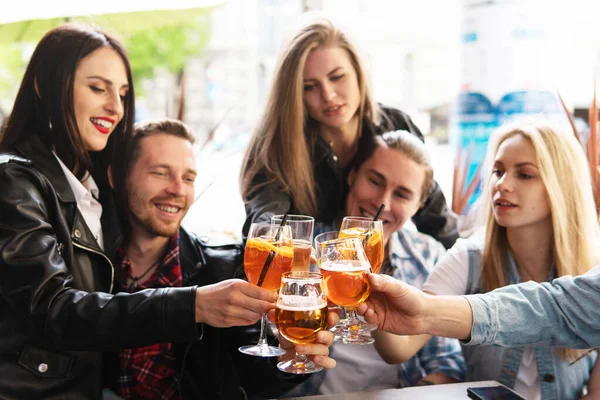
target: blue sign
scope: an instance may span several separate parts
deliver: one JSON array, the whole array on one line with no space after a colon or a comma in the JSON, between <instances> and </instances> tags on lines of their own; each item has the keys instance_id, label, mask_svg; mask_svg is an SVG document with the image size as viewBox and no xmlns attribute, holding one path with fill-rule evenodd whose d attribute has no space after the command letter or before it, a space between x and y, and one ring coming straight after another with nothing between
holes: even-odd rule
<instances>
[{"instance_id":1,"label":"blue sign","mask_svg":"<svg viewBox=\"0 0 600 400\"><path fill-rule=\"evenodd\" d=\"M484 162L490 134L498 127L505 123L520 117L529 116L543 118L561 124L568 124L568 120L557 95L553 92L545 90L537 90L527 91L523 90L506 93L500 100L496 106L484 95L478 92L468 92L460 94L457 99L453 137L456 139L457 155L462 154L462 163L469 162L462 166L467 169L467 175L462 191L466 192L472 180L482 178L475 176L480 165ZM462 212L467 212L469 208L478 199L484 184L480 183L469 199L467 208Z\"/></svg>"}]
</instances>

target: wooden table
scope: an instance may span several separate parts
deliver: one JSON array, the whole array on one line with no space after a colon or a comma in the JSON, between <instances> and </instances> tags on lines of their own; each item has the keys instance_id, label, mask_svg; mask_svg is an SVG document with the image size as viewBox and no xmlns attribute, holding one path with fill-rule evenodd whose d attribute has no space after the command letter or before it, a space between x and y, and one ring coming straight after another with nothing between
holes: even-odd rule
<instances>
[{"instance_id":1,"label":"wooden table","mask_svg":"<svg viewBox=\"0 0 600 400\"><path fill-rule=\"evenodd\" d=\"M468 387L493 386L501 385L495 381L478 381L473 382L439 385L433 385L373 391L369 391L348 393L342 393L327 395L296 397L292 399L299 400L380 400L407 400L411 399L426 400L468 399L467 390Z\"/></svg>"}]
</instances>

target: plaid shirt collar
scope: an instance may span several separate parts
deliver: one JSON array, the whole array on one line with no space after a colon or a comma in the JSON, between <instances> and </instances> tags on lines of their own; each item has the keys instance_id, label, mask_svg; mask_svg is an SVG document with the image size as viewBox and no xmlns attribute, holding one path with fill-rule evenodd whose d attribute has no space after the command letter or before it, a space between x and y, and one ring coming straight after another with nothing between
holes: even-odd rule
<instances>
[{"instance_id":1,"label":"plaid shirt collar","mask_svg":"<svg viewBox=\"0 0 600 400\"><path fill-rule=\"evenodd\" d=\"M143 347L132 349L124 349L119 352L120 368L119 381L120 395L125 399L145 399L176 400L180 398L178 387L177 362L173 352L173 343L159 343ZM138 286L135 291L149 288L170 287L182 287L182 278L179 254L179 233L169 241L162 260L149 279ZM124 276L128 276L131 271L131 264L122 247L117 251L117 259ZM129 287L125 287L123 291L129 291Z\"/></svg>"},{"instance_id":2,"label":"plaid shirt collar","mask_svg":"<svg viewBox=\"0 0 600 400\"><path fill-rule=\"evenodd\" d=\"M168 243L161 262L149 278L141 284L138 284L137 288L132 291L138 291L142 289L166 287L182 287L182 278L179 253L179 232L171 238ZM125 250L122 245L117 252L117 265L120 265L121 272L124 280L126 283L127 277L131 275L131 263L125 252ZM129 286L124 283L121 290L127 292L132 292L129 288Z\"/></svg>"}]
</instances>

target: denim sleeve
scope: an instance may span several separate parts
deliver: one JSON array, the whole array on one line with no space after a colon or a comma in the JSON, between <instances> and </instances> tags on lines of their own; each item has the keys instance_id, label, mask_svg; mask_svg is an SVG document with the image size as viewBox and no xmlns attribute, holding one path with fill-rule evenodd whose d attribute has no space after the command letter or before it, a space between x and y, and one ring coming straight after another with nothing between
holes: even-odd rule
<instances>
[{"instance_id":1,"label":"denim sleeve","mask_svg":"<svg viewBox=\"0 0 600 400\"><path fill-rule=\"evenodd\" d=\"M466 296L472 308L474 321L471 333L471 338L467 345L492 344L504 346L517 346L533 344L584 349L600 346L600 264L584 275L576 277L564 276L549 283L528 282L523 284L507 286L486 294Z\"/></svg>"},{"instance_id":2,"label":"denim sleeve","mask_svg":"<svg viewBox=\"0 0 600 400\"><path fill-rule=\"evenodd\" d=\"M416 355L426 376L433 373L442 373L460 382L465 380L466 365L460 345L458 341L459 340L435 336L420 350ZM412 382L413 386L419 381Z\"/></svg>"}]
</instances>

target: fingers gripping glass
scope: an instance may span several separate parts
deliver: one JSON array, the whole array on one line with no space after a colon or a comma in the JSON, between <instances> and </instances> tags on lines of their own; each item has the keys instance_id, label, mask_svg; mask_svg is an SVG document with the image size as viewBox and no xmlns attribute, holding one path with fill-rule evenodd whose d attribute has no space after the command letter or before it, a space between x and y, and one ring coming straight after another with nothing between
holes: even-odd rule
<instances>
[{"instance_id":1,"label":"fingers gripping glass","mask_svg":"<svg viewBox=\"0 0 600 400\"><path fill-rule=\"evenodd\" d=\"M244 271L249 282L265 289L275 291L279 289L281 282L282 273L291 271L293 259L293 251L291 230L289 226L282 226L265 223L253 223L250 227L244 253ZM272 357L282 355L286 352L278 347L268 346L266 328L267 317L264 313L261 318L261 329L259 341L256 345L241 346L239 352L249 355L263 357Z\"/></svg>"},{"instance_id":2,"label":"fingers gripping glass","mask_svg":"<svg viewBox=\"0 0 600 400\"><path fill-rule=\"evenodd\" d=\"M294 344L306 344L315 342L317 333L327 328L327 300L322 287L322 275L318 273L302 271L283 273L276 311L276 323L280 334ZM321 371L323 368L308 360L305 355L296 354L292 360L279 362L277 366L281 371L296 374L305 374Z\"/></svg>"}]
</instances>

